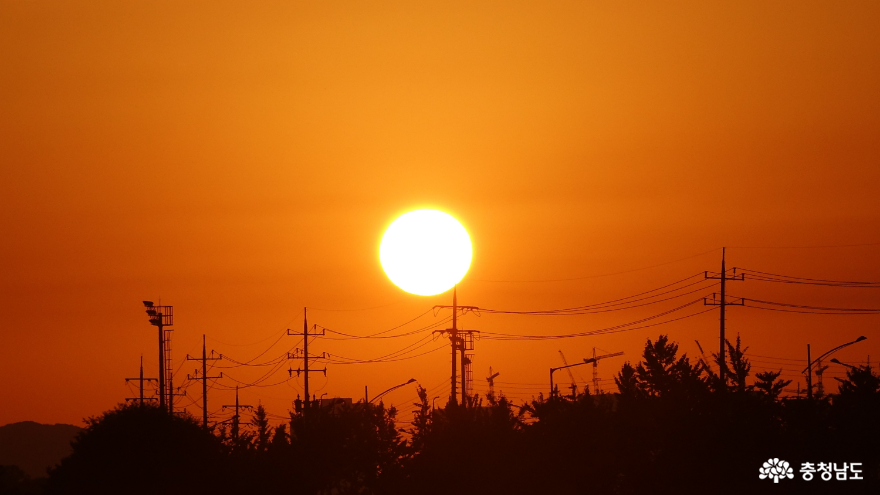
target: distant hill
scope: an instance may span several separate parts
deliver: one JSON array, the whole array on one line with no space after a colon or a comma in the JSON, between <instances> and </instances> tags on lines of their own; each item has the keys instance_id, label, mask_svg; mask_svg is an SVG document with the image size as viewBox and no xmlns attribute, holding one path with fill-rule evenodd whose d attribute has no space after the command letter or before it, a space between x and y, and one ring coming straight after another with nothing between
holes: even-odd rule
<instances>
[{"instance_id":1,"label":"distant hill","mask_svg":"<svg viewBox=\"0 0 880 495\"><path fill-rule=\"evenodd\" d=\"M70 443L82 428L73 425L63 424L46 425L30 421L10 424L0 427L0 465L15 465L32 477L45 477L47 468L56 464L72 452Z\"/></svg>"}]
</instances>

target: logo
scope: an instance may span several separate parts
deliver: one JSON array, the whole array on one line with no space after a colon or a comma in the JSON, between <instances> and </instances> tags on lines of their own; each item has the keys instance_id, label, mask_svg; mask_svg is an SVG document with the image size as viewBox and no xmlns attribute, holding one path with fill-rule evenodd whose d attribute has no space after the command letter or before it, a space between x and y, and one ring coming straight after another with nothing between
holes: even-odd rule
<instances>
[{"instance_id":1,"label":"logo","mask_svg":"<svg viewBox=\"0 0 880 495\"><path fill-rule=\"evenodd\" d=\"M790 466L788 462L776 458L772 458L762 464L764 465L759 470L759 478L762 479L773 478L774 483L778 483L780 479L785 479L786 477L790 479L794 478L793 470Z\"/></svg>"}]
</instances>

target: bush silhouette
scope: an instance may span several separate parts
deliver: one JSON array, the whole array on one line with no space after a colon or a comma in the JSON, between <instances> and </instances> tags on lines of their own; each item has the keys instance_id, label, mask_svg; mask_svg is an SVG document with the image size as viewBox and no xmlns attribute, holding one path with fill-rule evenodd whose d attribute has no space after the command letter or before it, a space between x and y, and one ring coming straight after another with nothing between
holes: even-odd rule
<instances>
[{"instance_id":1,"label":"bush silhouette","mask_svg":"<svg viewBox=\"0 0 880 495\"><path fill-rule=\"evenodd\" d=\"M219 440L190 417L172 416L156 406L132 404L119 406L99 416L86 420L88 426L73 441L73 453L49 473L49 494L149 494L204 493L222 486L223 460Z\"/></svg>"}]
</instances>

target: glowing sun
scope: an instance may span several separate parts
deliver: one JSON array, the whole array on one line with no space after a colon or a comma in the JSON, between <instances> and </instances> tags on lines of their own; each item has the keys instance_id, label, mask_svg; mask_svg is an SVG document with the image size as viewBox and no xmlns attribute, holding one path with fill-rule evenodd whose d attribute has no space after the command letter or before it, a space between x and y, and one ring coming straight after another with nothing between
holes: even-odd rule
<instances>
[{"instance_id":1,"label":"glowing sun","mask_svg":"<svg viewBox=\"0 0 880 495\"><path fill-rule=\"evenodd\" d=\"M455 218L443 212L430 209L422 209L405 213L392 222L383 235L380 247L380 262L386 274L394 284L409 293L425 296L439 294L450 289L462 279L468 270L472 259L472 247L469 235L465 229Z\"/></svg>"}]
</instances>

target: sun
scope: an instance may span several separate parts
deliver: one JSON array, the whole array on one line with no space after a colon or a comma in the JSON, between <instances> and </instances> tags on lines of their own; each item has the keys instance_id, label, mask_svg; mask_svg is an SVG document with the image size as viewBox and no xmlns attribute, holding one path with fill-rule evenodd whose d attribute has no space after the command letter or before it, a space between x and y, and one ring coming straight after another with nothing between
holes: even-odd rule
<instances>
[{"instance_id":1,"label":"sun","mask_svg":"<svg viewBox=\"0 0 880 495\"><path fill-rule=\"evenodd\" d=\"M393 283L405 291L417 295L428 296L443 293L454 286L464 277L470 266L472 258L472 247L469 235L461 223L447 213L431 209L421 209L405 213L392 222L383 235L379 250L381 264L386 274Z\"/></svg>"}]
</instances>

